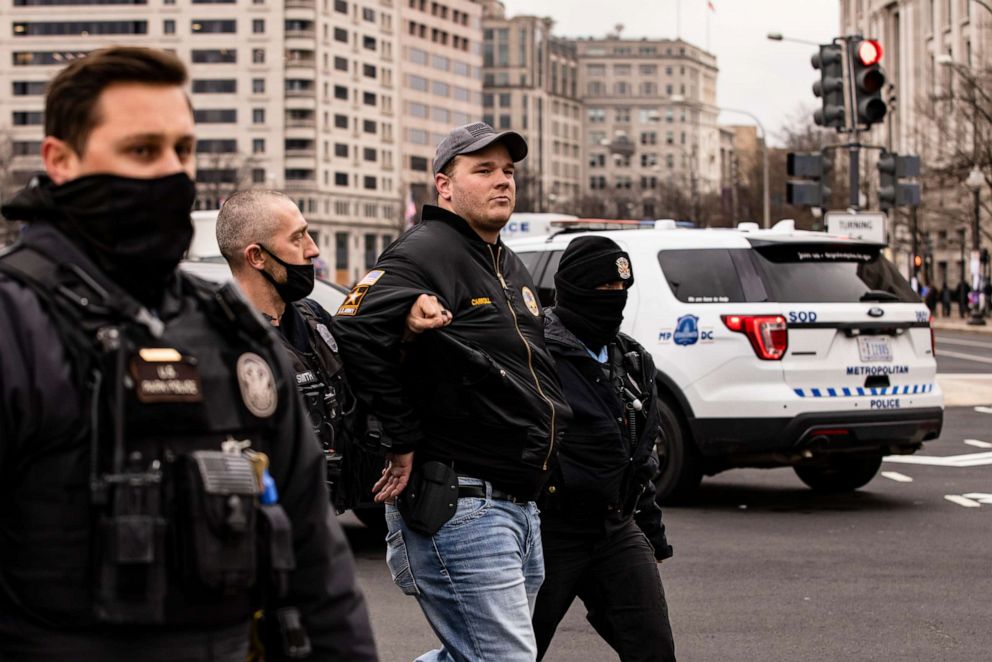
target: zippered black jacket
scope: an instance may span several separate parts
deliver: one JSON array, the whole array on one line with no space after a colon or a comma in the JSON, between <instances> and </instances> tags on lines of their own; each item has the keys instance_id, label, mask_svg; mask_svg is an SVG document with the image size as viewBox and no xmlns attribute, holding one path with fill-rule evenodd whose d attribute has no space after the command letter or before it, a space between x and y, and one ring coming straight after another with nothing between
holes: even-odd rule
<instances>
[{"instance_id":1,"label":"zippered black jacket","mask_svg":"<svg viewBox=\"0 0 992 662\"><path fill-rule=\"evenodd\" d=\"M0 596L0 659L121 659L110 653L137 632L90 627L90 575L91 511L88 484L90 454L89 419L66 337L35 290L0 274ZM236 432L238 439L267 435L271 474L279 491L279 500L293 524L296 569L290 576L288 603L299 607L313 647L312 659L377 660L364 598L356 585L353 559L344 533L330 509L325 485L325 459L309 428L273 329L267 330L271 336L262 355L272 360L278 405L270 420ZM216 323L203 323L202 304L190 292L185 276L166 292L159 314L167 338L211 347L199 357L209 403L236 395L231 334ZM39 219L58 217L58 210L49 206L41 189L26 189L15 201L33 214L20 242L64 264L76 265L101 287L125 297L56 226ZM211 424L232 425L239 419L232 413L211 408ZM227 381L207 382L208 366L218 366L211 374L228 374ZM167 631L181 638L190 629L178 626ZM204 439L215 432L213 428L201 431ZM276 650L270 650L270 658L281 659ZM217 449L224 436L218 431ZM245 625L252 614L244 612ZM79 650L94 651L85 657Z\"/></svg>"},{"instance_id":2,"label":"zippered black jacket","mask_svg":"<svg viewBox=\"0 0 992 662\"><path fill-rule=\"evenodd\" d=\"M518 257L501 243L487 244L462 218L437 206L424 206L422 223L405 233L384 252L372 271L356 285L335 317L335 331L354 390L381 422L394 454L416 451L415 461L437 460L453 463L458 472L491 481L498 488L522 498L534 498L543 483L550 459L571 412L563 400L552 360L544 345L543 319L532 278ZM406 316L419 294L433 294L453 314L450 326L421 334L413 343L402 343Z\"/></svg>"},{"instance_id":3,"label":"zippered black jacket","mask_svg":"<svg viewBox=\"0 0 992 662\"><path fill-rule=\"evenodd\" d=\"M551 474L539 501L542 512L542 529L546 535L550 532L604 534L621 527L632 517L651 543L657 559L672 557L672 549L667 540L660 507L655 502L653 479L658 470L655 442L660 432L654 364L650 353L629 336L621 333L608 345L609 360L606 366L592 358L584 344L567 329L551 308L545 311L547 347L556 361L564 394L573 412L573 418L554 461ZM626 388L637 395L644 408L635 417L636 435L632 443L625 420L628 415L614 381L621 378ZM631 352L637 355L636 365L623 358Z\"/></svg>"}]
</instances>

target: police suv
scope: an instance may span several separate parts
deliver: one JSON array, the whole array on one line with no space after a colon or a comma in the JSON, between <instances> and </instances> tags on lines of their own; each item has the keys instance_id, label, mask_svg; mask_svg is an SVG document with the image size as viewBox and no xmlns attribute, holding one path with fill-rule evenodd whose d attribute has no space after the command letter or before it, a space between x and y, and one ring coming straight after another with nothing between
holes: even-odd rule
<instances>
[{"instance_id":1,"label":"police suv","mask_svg":"<svg viewBox=\"0 0 992 662\"><path fill-rule=\"evenodd\" d=\"M882 252L883 245L794 229L793 221L783 221L767 231L745 222L736 229L683 229L671 221L659 221L646 229L591 231L614 240L630 254L635 274L622 329L650 350L657 365L663 433L657 446L662 469L656 482L659 498L671 502L689 497L703 478L731 468L792 466L807 486L824 491L849 491L867 484L877 472L884 454L911 454L941 433L944 399L937 383L933 333L928 309ZM531 271L544 306L553 304L555 273L562 253L572 238L591 233L573 228L545 237L507 241Z\"/></svg>"}]
</instances>

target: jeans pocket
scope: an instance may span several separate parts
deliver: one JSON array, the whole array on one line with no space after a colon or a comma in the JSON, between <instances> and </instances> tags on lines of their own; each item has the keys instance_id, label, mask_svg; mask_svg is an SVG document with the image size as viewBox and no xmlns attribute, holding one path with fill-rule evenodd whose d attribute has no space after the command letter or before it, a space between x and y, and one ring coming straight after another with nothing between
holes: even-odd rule
<instances>
[{"instance_id":1,"label":"jeans pocket","mask_svg":"<svg viewBox=\"0 0 992 662\"><path fill-rule=\"evenodd\" d=\"M394 583L401 589L404 594L416 596L420 594L410 567L408 554L401 530L396 530L387 536L385 540L387 546L386 553L386 562L391 574Z\"/></svg>"},{"instance_id":2,"label":"jeans pocket","mask_svg":"<svg viewBox=\"0 0 992 662\"><path fill-rule=\"evenodd\" d=\"M455 515L447 522L445 526L457 526L465 524L475 520L482 516L490 509L492 502L484 498L459 498L458 505Z\"/></svg>"}]
</instances>

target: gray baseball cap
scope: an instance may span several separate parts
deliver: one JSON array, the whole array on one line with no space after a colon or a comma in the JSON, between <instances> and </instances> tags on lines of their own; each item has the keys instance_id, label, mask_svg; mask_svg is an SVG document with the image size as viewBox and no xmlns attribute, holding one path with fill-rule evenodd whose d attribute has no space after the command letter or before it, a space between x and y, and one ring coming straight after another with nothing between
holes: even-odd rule
<instances>
[{"instance_id":1,"label":"gray baseball cap","mask_svg":"<svg viewBox=\"0 0 992 662\"><path fill-rule=\"evenodd\" d=\"M527 143L521 135L512 131L497 132L490 126L482 121L455 128L443 139L437 147L433 163L433 171L435 175L443 169L454 157L475 152L483 149L495 142L500 141L505 145L514 163L521 161L527 156L528 150Z\"/></svg>"}]
</instances>

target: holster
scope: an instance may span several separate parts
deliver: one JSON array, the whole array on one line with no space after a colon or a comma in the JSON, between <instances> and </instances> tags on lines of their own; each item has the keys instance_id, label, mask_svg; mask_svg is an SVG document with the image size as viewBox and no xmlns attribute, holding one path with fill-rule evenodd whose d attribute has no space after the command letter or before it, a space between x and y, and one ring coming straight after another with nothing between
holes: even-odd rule
<instances>
[{"instance_id":1,"label":"holster","mask_svg":"<svg viewBox=\"0 0 992 662\"><path fill-rule=\"evenodd\" d=\"M458 491L458 477L453 467L442 462L428 461L414 468L408 486L397 499L396 505L406 524L411 530L429 536L434 534L453 517L457 509Z\"/></svg>"}]
</instances>

